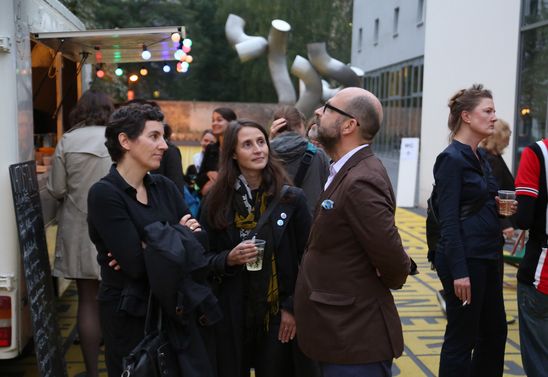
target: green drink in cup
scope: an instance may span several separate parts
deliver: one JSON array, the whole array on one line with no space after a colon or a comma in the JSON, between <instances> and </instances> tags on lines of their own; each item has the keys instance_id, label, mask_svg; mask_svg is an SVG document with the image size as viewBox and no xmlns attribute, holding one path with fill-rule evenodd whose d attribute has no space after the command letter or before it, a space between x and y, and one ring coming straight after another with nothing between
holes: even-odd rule
<instances>
[{"instance_id":1,"label":"green drink in cup","mask_svg":"<svg viewBox=\"0 0 548 377\"><path fill-rule=\"evenodd\" d=\"M257 239L253 239L249 241L254 243L258 253L256 258L254 261L248 262L246 263L246 267L248 271L258 271L262 269L263 258L264 254L264 250L266 242L265 240Z\"/></svg>"}]
</instances>

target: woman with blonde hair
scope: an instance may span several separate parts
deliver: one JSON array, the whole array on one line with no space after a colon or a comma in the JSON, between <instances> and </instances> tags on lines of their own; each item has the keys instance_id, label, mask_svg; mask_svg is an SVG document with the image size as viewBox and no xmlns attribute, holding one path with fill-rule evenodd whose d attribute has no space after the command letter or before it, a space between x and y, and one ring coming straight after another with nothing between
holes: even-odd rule
<instances>
[{"instance_id":1,"label":"woman with blonde hair","mask_svg":"<svg viewBox=\"0 0 548 377\"><path fill-rule=\"evenodd\" d=\"M503 152L509 144L510 137L512 133L508 123L502 119L498 119L494 125L494 132L480 143L480 147L487 151L486 157L492 169L492 173L498 183L499 189L515 191L514 177L502 157ZM503 234L506 239L512 239L514 232L514 222L512 217L505 217L500 219Z\"/></svg>"}]
</instances>

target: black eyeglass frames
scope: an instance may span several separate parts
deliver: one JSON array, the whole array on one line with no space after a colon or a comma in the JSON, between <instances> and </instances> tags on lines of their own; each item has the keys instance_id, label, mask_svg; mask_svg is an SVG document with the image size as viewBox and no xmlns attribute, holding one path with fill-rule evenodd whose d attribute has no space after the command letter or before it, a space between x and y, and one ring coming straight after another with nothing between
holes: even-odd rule
<instances>
[{"instance_id":1,"label":"black eyeglass frames","mask_svg":"<svg viewBox=\"0 0 548 377\"><path fill-rule=\"evenodd\" d=\"M356 118L352 115L332 105L328 102L326 102L323 109L323 113L325 113L326 109L329 109L338 113L345 116L350 118L356 120L357 125L360 126L360 125Z\"/></svg>"}]
</instances>

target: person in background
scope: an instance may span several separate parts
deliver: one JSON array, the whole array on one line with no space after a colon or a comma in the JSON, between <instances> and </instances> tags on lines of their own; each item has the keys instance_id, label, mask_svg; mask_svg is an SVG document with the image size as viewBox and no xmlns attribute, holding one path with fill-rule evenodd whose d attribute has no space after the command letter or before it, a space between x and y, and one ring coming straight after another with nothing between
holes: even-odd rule
<instances>
[{"instance_id":1,"label":"person in background","mask_svg":"<svg viewBox=\"0 0 548 377\"><path fill-rule=\"evenodd\" d=\"M198 191L196 185L196 179L202 163L204 154L208 145L217 143L217 139L210 128L203 131L201 138L200 143L202 150L193 156L193 164L189 165L186 170L185 177L185 181L189 187L192 192Z\"/></svg>"},{"instance_id":2,"label":"person in background","mask_svg":"<svg viewBox=\"0 0 548 377\"><path fill-rule=\"evenodd\" d=\"M313 213L316 204L329 174L329 159L321 149L319 149L305 138L305 117L299 110L292 106L285 106L274 112L274 120L270 128L271 145L272 149L281 160L288 174L292 179L295 186L302 188L305 194L310 212Z\"/></svg>"},{"instance_id":3,"label":"person in background","mask_svg":"<svg viewBox=\"0 0 548 377\"><path fill-rule=\"evenodd\" d=\"M334 162L316 211L306 250L301 262L295 292L295 312L299 344L306 355L320 363L323 377L350 377L357 376L380 377L390 376L393 359L403 353L403 336L401 324L391 291L402 287L410 271L411 262L404 249L395 222L395 196L385 168L372 151L371 145L382 121L382 105L372 93L360 88L352 87L341 90L322 107L315 111L320 141Z\"/></svg>"},{"instance_id":4,"label":"person in background","mask_svg":"<svg viewBox=\"0 0 548 377\"><path fill-rule=\"evenodd\" d=\"M168 147L164 138L163 115L159 109L148 104L132 104L117 109L110 118L105 133L107 149L114 163L105 177L91 187L88 198L88 222L90 238L97 248L97 260L100 266L102 281L98 292L100 320L105 346L105 359L109 377L119 377L122 373L122 361L144 337L148 280L143 256L146 246L144 242L145 227L155 221L173 225L179 224L190 229L195 234L199 235L201 227L197 220L191 217L180 190L172 181L161 175L147 173L152 170L158 169L164 154ZM134 289L137 285L143 289Z\"/></svg>"},{"instance_id":5,"label":"person in background","mask_svg":"<svg viewBox=\"0 0 548 377\"><path fill-rule=\"evenodd\" d=\"M314 117L309 120L306 130L306 136L309 141L317 147L323 149L323 147L319 141L318 140L318 126L317 126L315 117Z\"/></svg>"},{"instance_id":6,"label":"person in background","mask_svg":"<svg viewBox=\"0 0 548 377\"><path fill-rule=\"evenodd\" d=\"M514 191L515 189L513 176L501 155L509 144L511 132L508 122L498 118L494 125L494 132L480 143L480 147L487 151L486 157L492 169L492 173L496 180L500 190L507 190ZM505 239L512 240L514 235L515 223L514 217L500 217L502 231Z\"/></svg>"},{"instance_id":7,"label":"person in background","mask_svg":"<svg viewBox=\"0 0 548 377\"><path fill-rule=\"evenodd\" d=\"M98 291L100 274L96 256L96 250L87 233L87 198L90 187L108 172L111 162L105 143L105 126L114 107L112 101L106 94L90 90L84 93L69 116L71 127L63 136L57 145L48 181L47 188L51 195L60 201L57 216L58 225L53 275L69 279L75 279L78 295L77 327L87 376L98 377L98 357L102 338L99 320L98 304L96 298Z\"/></svg>"},{"instance_id":8,"label":"person in background","mask_svg":"<svg viewBox=\"0 0 548 377\"><path fill-rule=\"evenodd\" d=\"M310 226L310 216L302 189L285 186L289 180L281 165L272 156L266 131L253 121L239 120L230 123L225 133L218 180L206 198L201 221L209 236L210 244L209 256L213 283L225 318L216 327L217 359L217 372L219 377L236 377L249 376L249 367L254 367L256 377L318 377L316 365L301 353L296 343L299 332L293 313L293 295L299 262L305 246ZM266 240L262 268L258 271L247 271L245 264L258 258L255 245L249 241L254 234L259 239Z\"/></svg>"},{"instance_id":9,"label":"person in background","mask_svg":"<svg viewBox=\"0 0 548 377\"><path fill-rule=\"evenodd\" d=\"M495 108L491 92L479 84L466 89L462 89L452 96L448 104L450 111L448 121L451 144L437 157L434 167L435 188L439 204L437 208L441 234L435 256L435 266L445 292L447 316L447 323L440 358L439 376L502 376L507 328L502 287L500 263L503 240L497 205L497 183L490 166L485 151L477 147L481 140L493 134L496 120ZM514 203L512 210L517 210Z\"/></svg>"},{"instance_id":10,"label":"person in background","mask_svg":"<svg viewBox=\"0 0 548 377\"><path fill-rule=\"evenodd\" d=\"M518 208L516 219L517 226L521 229L529 229L529 238L527 242L523 259L519 264L517 277L518 281L517 296L518 302L520 345L523 364L526 375L532 377L547 376L548 344L548 254L547 248L548 228L548 185L547 180L548 140L546 138L526 147L522 153L515 183Z\"/></svg>"},{"instance_id":11,"label":"person in background","mask_svg":"<svg viewBox=\"0 0 548 377\"><path fill-rule=\"evenodd\" d=\"M218 140L211 129L206 129L202 134L201 138L200 143L202 150L193 156L193 163L197 171L201 170L200 169L207 146L211 144L215 144Z\"/></svg>"},{"instance_id":12,"label":"person in background","mask_svg":"<svg viewBox=\"0 0 548 377\"><path fill-rule=\"evenodd\" d=\"M232 109L223 107L214 109L212 116L212 124L211 126L213 133L217 140L217 142L206 147L201 165L196 180L196 185L198 186L200 194L204 196L208 193L211 187L216 180L218 175L219 157L221 152L223 141L223 136L229 122L236 120L236 115Z\"/></svg>"},{"instance_id":13,"label":"person in background","mask_svg":"<svg viewBox=\"0 0 548 377\"><path fill-rule=\"evenodd\" d=\"M164 124L164 138L167 145L167 149L163 155L159 168L150 172L154 174L160 174L165 176L174 182L179 189L184 193L185 182L183 174L181 153L178 147L169 140L172 133L172 129L168 124Z\"/></svg>"}]
</instances>

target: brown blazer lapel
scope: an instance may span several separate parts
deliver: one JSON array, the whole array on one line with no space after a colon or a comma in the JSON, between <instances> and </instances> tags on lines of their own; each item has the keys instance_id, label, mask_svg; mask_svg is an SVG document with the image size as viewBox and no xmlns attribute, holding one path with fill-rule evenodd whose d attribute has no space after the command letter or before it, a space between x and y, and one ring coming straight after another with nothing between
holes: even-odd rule
<instances>
[{"instance_id":1,"label":"brown blazer lapel","mask_svg":"<svg viewBox=\"0 0 548 377\"><path fill-rule=\"evenodd\" d=\"M326 198L330 197L344 178L350 169L352 168L362 160L373 155L371 148L371 145L363 148L354 154L343 166L336 175L331 183L327 189L321 194L320 200L322 201Z\"/></svg>"}]
</instances>

